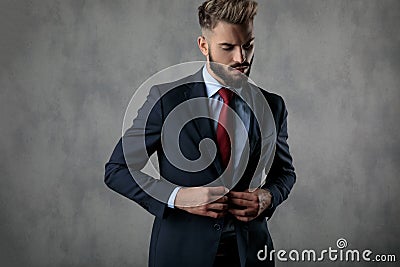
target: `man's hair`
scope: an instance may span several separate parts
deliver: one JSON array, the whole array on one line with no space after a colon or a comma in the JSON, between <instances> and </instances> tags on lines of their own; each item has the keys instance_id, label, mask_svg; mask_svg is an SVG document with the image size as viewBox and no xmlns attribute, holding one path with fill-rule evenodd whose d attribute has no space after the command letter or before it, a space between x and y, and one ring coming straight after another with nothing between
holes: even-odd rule
<instances>
[{"instance_id":1,"label":"man's hair","mask_svg":"<svg viewBox=\"0 0 400 267\"><path fill-rule=\"evenodd\" d=\"M222 21L227 22L233 24L243 24L252 21L257 12L257 2L250 0L206 0L198 9L199 23L202 29L206 29L211 30L215 27L218 21Z\"/></svg>"}]
</instances>

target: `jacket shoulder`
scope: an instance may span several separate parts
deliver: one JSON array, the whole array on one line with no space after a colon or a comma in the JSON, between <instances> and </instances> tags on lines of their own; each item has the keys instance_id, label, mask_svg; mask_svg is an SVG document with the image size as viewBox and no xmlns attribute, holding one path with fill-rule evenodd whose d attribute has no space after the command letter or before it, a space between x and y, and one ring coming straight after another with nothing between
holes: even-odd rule
<instances>
[{"instance_id":1,"label":"jacket shoulder","mask_svg":"<svg viewBox=\"0 0 400 267\"><path fill-rule=\"evenodd\" d=\"M259 87L260 90L266 99L274 116L276 116L284 113L286 109L285 103L283 97L275 93L269 92Z\"/></svg>"}]
</instances>

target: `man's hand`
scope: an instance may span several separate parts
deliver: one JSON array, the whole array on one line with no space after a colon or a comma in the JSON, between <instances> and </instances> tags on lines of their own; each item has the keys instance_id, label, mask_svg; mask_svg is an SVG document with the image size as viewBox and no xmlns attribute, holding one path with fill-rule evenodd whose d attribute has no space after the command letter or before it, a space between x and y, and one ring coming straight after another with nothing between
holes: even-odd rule
<instances>
[{"instance_id":1,"label":"man's hand","mask_svg":"<svg viewBox=\"0 0 400 267\"><path fill-rule=\"evenodd\" d=\"M245 222L251 221L257 217L266 209L271 206L272 196L270 192L264 189L257 189L251 193L247 190L243 192L238 192L232 191L228 194L229 200L229 207L228 211L232 214L239 220Z\"/></svg>"},{"instance_id":2,"label":"man's hand","mask_svg":"<svg viewBox=\"0 0 400 267\"><path fill-rule=\"evenodd\" d=\"M227 188L221 186L219 187L201 187L181 188L178 192L174 202L175 207L186 211L190 213L199 215L204 216L208 216L214 218L220 218L226 215L228 208L228 197L224 195L228 192Z\"/></svg>"}]
</instances>

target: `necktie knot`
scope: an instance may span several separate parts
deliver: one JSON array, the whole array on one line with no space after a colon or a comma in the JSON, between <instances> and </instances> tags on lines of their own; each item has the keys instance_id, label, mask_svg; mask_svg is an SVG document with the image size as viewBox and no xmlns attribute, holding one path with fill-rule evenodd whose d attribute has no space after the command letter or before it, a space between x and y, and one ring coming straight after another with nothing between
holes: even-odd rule
<instances>
[{"instance_id":1,"label":"necktie knot","mask_svg":"<svg viewBox=\"0 0 400 267\"><path fill-rule=\"evenodd\" d=\"M234 93L230 90L226 88L222 87L218 92L220 96L221 96L223 100L226 105L229 105L229 103L232 98Z\"/></svg>"}]
</instances>

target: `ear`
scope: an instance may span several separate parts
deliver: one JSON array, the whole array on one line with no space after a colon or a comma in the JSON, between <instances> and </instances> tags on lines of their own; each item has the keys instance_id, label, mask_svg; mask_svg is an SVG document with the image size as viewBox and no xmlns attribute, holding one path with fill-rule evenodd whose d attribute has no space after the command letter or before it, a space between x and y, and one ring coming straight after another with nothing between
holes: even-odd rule
<instances>
[{"instance_id":1,"label":"ear","mask_svg":"<svg viewBox=\"0 0 400 267\"><path fill-rule=\"evenodd\" d=\"M209 52L208 42L206 40L204 36L199 36L197 40L198 44L198 46L200 50L204 56L208 56Z\"/></svg>"}]
</instances>

